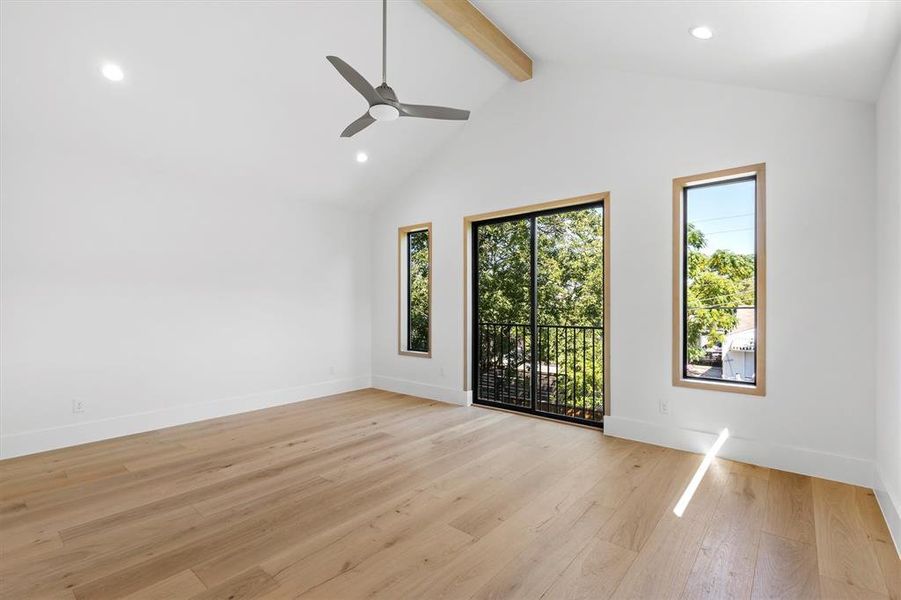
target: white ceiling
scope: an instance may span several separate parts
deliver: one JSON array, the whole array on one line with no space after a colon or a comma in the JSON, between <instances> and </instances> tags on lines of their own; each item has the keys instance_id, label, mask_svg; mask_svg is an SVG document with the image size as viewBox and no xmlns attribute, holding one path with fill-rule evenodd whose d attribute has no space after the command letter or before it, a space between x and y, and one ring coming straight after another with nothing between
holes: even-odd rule
<instances>
[{"instance_id":1,"label":"white ceiling","mask_svg":"<svg viewBox=\"0 0 901 600\"><path fill-rule=\"evenodd\" d=\"M327 54L339 55L377 85L380 72L380 3L376 1L231 2L167 1L72 2L2 0L0 19L0 77L2 81L2 133L4 153L52 148L97 158L98 164L120 162L291 198L365 206L402 182L466 123L405 119L373 126L349 140L337 137L344 127L363 113L366 104L324 59ZM898 36L899 2L694 2L482 1L477 4L536 60L535 77L551 62L571 62L872 101ZM403 101L468 108L478 120L480 107L504 86L530 85L515 83L417 1L391 1L389 7L389 81ZM125 69L126 81L114 85L98 74L104 61L116 61ZM686 31L698 22L711 26L718 35L707 43L692 39ZM353 158L359 149L368 152L370 161L360 166Z\"/></svg>"},{"instance_id":2,"label":"white ceiling","mask_svg":"<svg viewBox=\"0 0 901 600\"><path fill-rule=\"evenodd\" d=\"M632 1L536 0L476 0L477 5L537 62L567 62L772 89L868 101L874 101L901 34L901 0L781 0ZM708 25L716 34L710 41L698 41L687 33L696 25ZM540 77L540 63L535 70L535 77Z\"/></svg>"},{"instance_id":3,"label":"white ceiling","mask_svg":"<svg viewBox=\"0 0 901 600\"><path fill-rule=\"evenodd\" d=\"M300 199L365 205L368 199L396 186L465 123L417 119L375 124L351 139L338 139L342 129L366 110L366 103L326 61L326 54L339 55L377 86L381 75L381 4L377 2L5 2L0 17L0 74L2 78L2 123L4 151L61 147L113 163L123 161L204 181L249 188ZM392 2L389 8L388 80L402 101L475 109L510 80L417 2ZM99 74L104 60L122 65L127 78L119 84L108 81ZM360 149L370 154L368 164L357 164L354 157Z\"/></svg>"}]
</instances>

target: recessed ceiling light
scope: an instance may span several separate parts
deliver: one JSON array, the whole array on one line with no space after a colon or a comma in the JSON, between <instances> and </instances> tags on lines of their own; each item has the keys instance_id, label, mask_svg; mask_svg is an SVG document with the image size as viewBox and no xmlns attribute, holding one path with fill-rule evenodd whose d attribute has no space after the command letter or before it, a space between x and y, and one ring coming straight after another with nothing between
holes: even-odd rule
<instances>
[{"instance_id":1,"label":"recessed ceiling light","mask_svg":"<svg viewBox=\"0 0 901 600\"><path fill-rule=\"evenodd\" d=\"M102 68L102 72L103 76L109 80L117 82L124 80L124 73L122 69L118 65L110 63L106 63Z\"/></svg>"},{"instance_id":2,"label":"recessed ceiling light","mask_svg":"<svg viewBox=\"0 0 901 600\"><path fill-rule=\"evenodd\" d=\"M690 30L691 35L696 38L702 40L710 40L713 36L713 32L709 27L705 26L697 26Z\"/></svg>"},{"instance_id":3,"label":"recessed ceiling light","mask_svg":"<svg viewBox=\"0 0 901 600\"><path fill-rule=\"evenodd\" d=\"M364 152L358 152L356 155L356 161L359 163L365 163L368 159L368 155Z\"/></svg>"}]
</instances>

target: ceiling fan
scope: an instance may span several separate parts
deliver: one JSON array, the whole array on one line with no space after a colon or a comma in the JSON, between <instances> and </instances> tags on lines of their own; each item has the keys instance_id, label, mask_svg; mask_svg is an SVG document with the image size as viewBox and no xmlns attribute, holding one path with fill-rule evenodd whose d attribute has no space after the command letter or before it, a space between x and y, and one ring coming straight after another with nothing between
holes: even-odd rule
<instances>
[{"instance_id":1,"label":"ceiling fan","mask_svg":"<svg viewBox=\"0 0 901 600\"><path fill-rule=\"evenodd\" d=\"M471 111L437 106L405 104L399 102L394 90L386 84L386 44L387 0L383 0L383 17L382 32L383 36L382 53L382 83L376 88L370 85L367 80L348 64L336 56L327 56L327 59L353 88L365 98L369 105L367 112L353 122L341 133L341 137L350 137L361 131L376 121L390 121L402 117L410 117L449 120L468 120Z\"/></svg>"}]
</instances>

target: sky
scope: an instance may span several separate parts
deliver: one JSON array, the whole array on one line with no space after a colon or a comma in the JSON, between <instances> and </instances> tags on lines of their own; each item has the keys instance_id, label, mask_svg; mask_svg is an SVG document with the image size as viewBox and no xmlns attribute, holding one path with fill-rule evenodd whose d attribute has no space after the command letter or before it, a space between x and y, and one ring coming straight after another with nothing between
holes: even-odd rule
<instances>
[{"instance_id":1,"label":"sky","mask_svg":"<svg viewBox=\"0 0 901 600\"><path fill-rule=\"evenodd\" d=\"M707 243L702 252L710 254L719 249L730 250L739 254L751 254L755 252L754 218L755 204L755 182L751 180L689 189L686 216L688 222L693 224L704 233Z\"/></svg>"}]
</instances>

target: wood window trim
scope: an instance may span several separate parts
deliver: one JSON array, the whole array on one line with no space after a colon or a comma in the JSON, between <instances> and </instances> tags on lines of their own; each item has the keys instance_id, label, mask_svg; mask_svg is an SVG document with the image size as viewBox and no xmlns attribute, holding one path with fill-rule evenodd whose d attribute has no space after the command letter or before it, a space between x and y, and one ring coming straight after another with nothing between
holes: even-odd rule
<instances>
[{"instance_id":1,"label":"wood window trim","mask_svg":"<svg viewBox=\"0 0 901 600\"><path fill-rule=\"evenodd\" d=\"M433 257L433 235L431 222L425 222L398 228L397 271L397 346L399 355L422 358L432 358L433 279ZM405 245L406 237L409 232L428 231L428 288L429 294L428 317L428 351L424 352L405 350L402 333L403 329L403 319L406 318L403 308L405 304L402 300L402 285L403 261L406 254Z\"/></svg>"},{"instance_id":2,"label":"wood window trim","mask_svg":"<svg viewBox=\"0 0 901 600\"><path fill-rule=\"evenodd\" d=\"M766 166L764 162L750 165L673 179L673 275L672 301L673 321L672 354L672 384L677 387L735 393L758 396L766 396ZM756 225L755 237L756 245L756 294L755 298L757 311L755 340L757 361L755 385L714 381L688 380L683 377L682 320L682 296L683 194L685 188L696 184L730 180L751 175L756 176L756 195L755 199Z\"/></svg>"},{"instance_id":3,"label":"wood window trim","mask_svg":"<svg viewBox=\"0 0 901 600\"><path fill-rule=\"evenodd\" d=\"M470 245L472 226L474 222L509 216L514 216L558 208L575 207L603 201L603 228L604 280L603 284L604 296L603 340L604 412L605 416L610 416L611 405L610 386L610 357L611 353L610 314L610 266L611 262L610 241L610 191L561 199L471 215L463 217L463 351L463 390L469 392L472 388L470 378L469 352L471 317L472 310L469 286L471 276Z\"/></svg>"}]
</instances>

